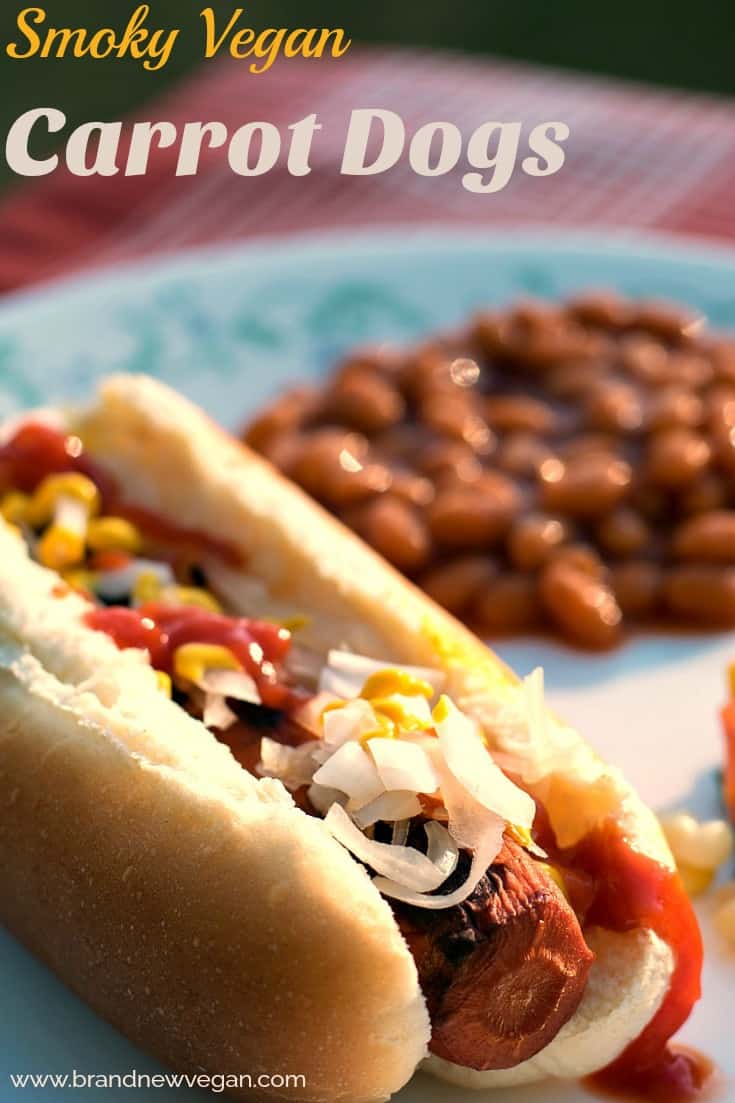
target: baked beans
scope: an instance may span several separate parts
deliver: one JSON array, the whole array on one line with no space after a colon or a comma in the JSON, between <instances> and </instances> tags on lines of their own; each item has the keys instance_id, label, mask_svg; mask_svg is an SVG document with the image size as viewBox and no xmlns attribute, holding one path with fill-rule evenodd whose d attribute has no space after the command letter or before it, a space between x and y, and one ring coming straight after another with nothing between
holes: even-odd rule
<instances>
[{"instance_id":1,"label":"baked beans","mask_svg":"<svg viewBox=\"0 0 735 1103\"><path fill-rule=\"evenodd\" d=\"M283 396L254 419L248 430L248 438L251 446L267 455L270 448L278 445L284 437L297 430L311 411L317 406L318 398L313 388L297 387Z\"/></svg>"},{"instance_id":2,"label":"baked beans","mask_svg":"<svg viewBox=\"0 0 735 1103\"><path fill-rule=\"evenodd\" d=\"M614 594L604 581L572 563L561 559L550 563L542 572L540 583L541 598L545 608L554 623L558 625L570 639L591 647L606 648L618 642L622 621L622 612Z\"/></svg>"},{"instance_id":3,"label":"baked beans","mask_svg":"<svg viewBox=\"0 0 735 1103\"><path fill-rule=\"evenodd\" d=\"M678 526L673 535L673 551L675 555L684 560L696 562L735 564L735 511L715 510L707 513L702 513Z\"/></svg>"},{"instance_id":4,"label":"baked beans","mask_svg":"<svg viewBox=\"0 0 735 1103\"><path fill-rule=\"evenodd\" d=\"M245 439L341 518L449 610L489 635L549 628L586 647L610 647L620 639L625 623L659 621L735 626L735 341L705 332L699 317L666 303L632 301L611 293L593 292L560 304L526 301L504 310L481 313L460 330L410 348L360 352L346 360L321 388L296 388L278 399L251 423Z\"/></svg>"},{"instance_id":5,"label":"baked beans","mask_svg":"<svg viewBox=\"0 0 735 1103\"><path fill-rule=\"evenodd\" d=\"M540 482L539 487L542 504L549 510L578 518L593 518L605 514L620 503L626 496L632 477L631 467L627 462L611 454L594 452L575 457L565 462L555 457L544 462L539 469Z\"/></svg>"},{"instance_id":6,"label":"baked beans","mask_svg":"<svg viewBox=\"0 0 735 1103\"><path fill-rule=\"evenodd\" d=\"M436 601L457 616L462 616L470 610L472 602L480 593L485 591L489 583L497 573L497 565L490 557L482 555L459 555L431 568L419 575L418 581L422 588Z\"/></svg>"},{"instance_id":7,"label":"baked beans","mask_svg":"<svg viewBox=\"0 0 735 1103\"><path fill-rule=\"evenodd\" d=\"M489 635L500 635L519 632L530 629L539 622L540 604L537 581L534 575L508 572L492 577L485 586L476 596L473 611L473 619L481 631Z\"/></svg>"},{"instance_id":8,"label":"baked beans","mask_svg":"<svg viewBox=\"0 0 735 1103\"><path fill-rule=\"evenodd\" d=\"M321 415L330 420L368 434L379 432L402 420L405 404L397 388L368 367L356 366L340 376L322 397Z\"/></svg>"},{"instance_id":9,"label":"baked beans","mask_svg":"<svg viewBox=\"0 0 735 1103\"><path fill-rule=\"evenodd\" d=\"M413 572L425 565L429 559L431 550L431 538L423 519L410 503L392 493L385 493L371 499L351 512L346 519L358 533L387 559L403 571Z\"/></svg>"},{"instance_id":10,"label":"baked beans","mask_svg":"<svg viewBox=\"0 0 735 1103\"><path fill-rule=\"evenodd\" d=\"M541 567L568 538L570 529L566 522L558 518L540 514L528 514L518 519L509 535L507 545L508 556L512 565L522 571L531 572Z\"/></svg>"},{"instance_id":11,"label":"baked beans","mask_svg":"<svg viewBox=\"0 0 735 1103\"><path fill-rule=\"evenodd\" d=\"M652 536L649 524L637 511L629 507L622 507L608 513L599 523L596 530L596 537L601 549L615 559L628 558L644 551L651 544Z\"/></svg>"},{"instance_id":12,"label":"baked beans","mask_svg":"<svg viewBox=\"0 0 735 1103\"><path fill-rule=\"evenodd\" d=\"M511 480L500 474L485 474L470 486L439 489L433 502L427 509L428 528L439 546L450 549L489 548L505 535L520 507L520 493Z\"/></svg>"},{"instance_id":13,"label":"baked beans","mask_svg":"<svg viewBox=\"0 0 735 1103\"><path fill-rule=\"evenodd\" d=\"M662 592L663 570L658 564L648 561L631 560L611 567L611 586L623 614L633 619L649 618L658 612Z\"/></svg>"},{"instance_id":14,"label":"baked beans","mask_svg":"<svg viewBox=\"0 0 735 1103\"><path fill-rule=\"evenodd\" d=\"M663 593L669 609L676 615L686 619L714 626L728 627L735 623L735 569L708 565L684 565L673 567L668 571L663 584Z\"/></svg>"}]
</instances>

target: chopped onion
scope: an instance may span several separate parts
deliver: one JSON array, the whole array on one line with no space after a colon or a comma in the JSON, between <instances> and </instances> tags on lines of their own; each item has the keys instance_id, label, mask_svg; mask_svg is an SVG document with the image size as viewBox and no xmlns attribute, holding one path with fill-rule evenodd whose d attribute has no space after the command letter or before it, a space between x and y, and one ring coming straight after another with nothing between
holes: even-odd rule
<instances>
[{"instance_id":1,"label":"chopped onion","mask_svg":"<svg viewBox=\"0 0 735 1103\"><path fill-rule=\"evenodd\" d=\"M346 811L338 805L332 805L324 821L331 834L354 855L382 877L416 892L426 892L436 888L445 880L443 872L422 853L412 848L377 842L368 838L352 821Z\"/></svg>"},{"instance_id":2,"label":"chopped onion","mask_svg":"<svg viewBox=\"0 0 735 1103\"><path fill-rule=\"evenodd\" d=\"M321 693L309 698L303 705L294 710L293 717L298 724L316 736L321 737L323 729L322 715L326 706L339 700L330 694Z\"/></svg>"},{"instance_id":3,"label":"chopped onion","mask_svg":"<svg viewBox=\"0 0 735 1103\"><path fill-rule=\"evenodd\" d=\"M426 895L422 891L412 892L396 880L378 876L374 881L376 888L385 895L413 905L433 910L445 909L461 903L472 894L487 870L501 850L506 823L504 819L490 811L477 801L454 776L445 765L441 777L442 798L449 814L448 834L457 846L474 852L467 880L453 892L445 895Z\"/></svg>"},{"instance_id":4,"label":"chopped onion","mask_svg":"<svg viewBox=\"0 0 735 1103\"><path fill-rule=\"evenodd\" d=\"M406 841L408 837L410 826L410 819L405 819L394 822L392 832L392 836L391 841L393 845L403 845Z\"/></svg>"},{"instance_id":5,"label":"chopped onion","mask_svg":"<svg viewBox=\"0 0 735 1103\"><path fill-rule=\"evenodd\" d=\"M254 681L246 672L221 669L210 669L195 684L205 691L203 718L205 726L227 731L237 720L237 716L227 705L226 698L243 701L257 705L261 705L261 698Z\"/></svg>"},{"instance_id":6,"label":"chopped onion","mask_svg":"<svg viewBox=\"0 0 735 1103\"><path fill-rule=\"evenodd\" d=\"M473 798L447 770L442 780L442 791L444 800L449 812L448 834L459 847L473 851L473 856L467 880L453 892L445 895L427 895L422 891L411 892L396 878L377 877L374 881L376 888L385 895L413 905L433 910L445 909L460 904L471 895L502 848L505 821L486 809Z\"/></svg>"},{"instance_id":7,"label":"chopped onion","mask_svg":"<svg viewBox=\"0 0 735 1103\"><path fill-rule=\"evenodd\" d=\"M408 790L418 793L432 794L439 788L439 779L430 759L422 747L397 739L377 738L369 739L367 744L376 766L380 778L386 790Z\"/></svg>"},{"instance_id":8,"label":"chopped onion","mask_svg":"<svg viewBox=\"0 0 735 1103\"><path fill-rule=\"evenodd\" d=\"M544 700L544 677L542 668L537 668L523 680L521 687L521 710L526 723L521 726L522 735L516 740L516 748L520 753L521 760L515 767L520 777L527 781L537 781L553 772L562 764L559 760L559 746L555 747L551 735L551 728Z\"/></svg>"},{"instance_id":9,"label":"chopped onion","mask_svg":"<svg viewBox=\"0 0 735 1103\"><path fill-rule=\"evenodd\" d=\"M409 822L411 818L419 814L422 809L421 803L414 792L397 790L383 793L353 814L354 821L360 828L365 829L379 821L392 822ZM396 840L392 839L393 845Z\"/></svg>"},{"instance_id":10,"label":"chopped onion","mask_svg":"<svg viewBox=\"0 0 735 1103\"><path fill-rule=\"evenodd\" d=\"M314 783L312 783L307 792L308 797L313 807L323 816L325 817L332 805L337 804L342 806L346 803L347 799L346 795L338 790Z\"/></svg>"},{"instance_id":11,"label":"chopped onion","mask_svg":"<svg viewBox=\"0 0 735 1103\"><path fill-rule=\"evenodd\" d=\"M252 677L244 671L239 671L223 669L212 669L205 671L204 675L197 684L207 692L236 700L258 705L262 703L256 684Z\"/></svg>"},{"instance_id":12,"label":"chopped onion","mask_svg":"<svg viewBox=\"0 0 735 1103\"><path fill-rule=\"evenodd\" d=\"M335 750L348 741L356 740L369 733L379 730L380 725L372 706L365 699L357 698L345 703L342 707L331 709L324 713L322 718L323 740L326 746Z\"/></svg>"},{"instance_id":13,"label":"chopped onion","mask_svg":"<svg viewBox=\"0 0 735 1103\"><path fill-rule=\"evenodd\" d=\"M530 854L540 859L545 860L549 858L548 852L538 845L532 837L530 840L522 844L523 848Z\"/></svg>"},{"instance_id":14,"label":"chopped onion","mask_svg":"<svg viewBox=\"0 0 735 1103\"><path fill-rule=\"evenodd\" d=\"M443 758L449 770L457 780L477 802L509 823L530 829L535 815L535 803L532 797L512 783L493 761L472 720L458 710L448 698L443 698L445 715L435 723Z\"/></svg>"},{"instance_id":15,"label":"chopped onion","mask_svg":"<svg viewBox=\"0 0 735 1103\"><path fill-rule=\"evenodd\" d=\"M315 768L311 742L297 747L286 746L268 737L263 737L261 741L260 760L255 768L259 775L279 778L288 789L296 789L311 782Z\"/></svg>"},{"instance_id":16,"label":"chopped onion","mask_svg":"<svg viewBox=\"0 0 735 1103\"><path fill-rule=\"evenodd\" d=\"M97 575L95 586L97 592L105 601L119 601L130 596L133 590L138 577L141 573L152 574L157 578L162 587L176 584L174 572L169 564L162 562L139 558L132 561L124 567L113 570L101 572Z\"/></svg>"},{"instance_id":17,"label":"chopped onion","mask_svg":"<svg viewBox=\"0 0 735 1103\"><path fill-rule=\"evenodd\" d=\"M565 778L582 786L595 783L604 768L592 749L580 741L572 729L560 723L544 706L543 673L539 667L519 685L506 687L501 693L476 692L462 698L459 706L481 719L482 726L493 734L493 757L499 765L528 784L534 785L555 773L563 773Z\"/></svg>"},{"instance_id":18,"label":"chopped onion","mask_svg":"<svg viewBox=\"0 0 735 1103\"><path fill-rule=\"evenodd\" d=\"M428 682L438 691L443 687L445 680L444 674L434 669L400 664L392 664L386 660L378 661L365 656L342 650L330 650L319 680L319 690L330 692L347 699L358 697L365 682L370 675L393 666Z\"/></svg>"},{"instance_id":19,"label":"chopped onion","mask_svg":"<svg viewBox=\"0 0 735 1103\"><path fill-rule=\"evenodd\" d=\"M474 851L494 849L491 859L496 857L502 846L506 822L503 817L488 809L476 800L460 781L445 767L441 780L442 798L448 814L448 829L455 842L462 848Z\"/></svg>"},{"instance_id":20,"label":"chopped onion","mask_svg":"<svg viewBox=\"0 0 735 1103\"><path fill-rule=\"evenodd\" d=\"M458 861L459 849L446 828L439 822L432 820L425 824L425 831L428 843L427 856L435 865L443 871L445 880L455 871Z\"/></svg>"},{"instance_id":21,"label":"chopped onion","mask_svg":"<svg viewBox=\"0 0 735 1103\"><path fill-rule=\"evenodd\" d=\"M57 500L54 512L54 524L59 527L81 537L86 537L89 515L89 508L86 503L72 496L63 494Z\"/></svg>"},{"instance_id":22,"label":"chopped onion","mask_svg":"<svg viewBox=\"0 0 735 1103\"><path fill-rule=\"evenodd\" d=\"M207 692L205 696L202 720L206 727L226 730L237 722L237 716L227 705L225 698L222 694Z\"/></svg>"},{"instance_id":23,"label":"chopped onion","mask_svg":"<svg viewBox=\"0 0 735 1103\"><path fill-rule=\"evenodd\" d=\"M589 746L581 742L572 729L558 722L547 710L544 701L544 683L543 670L537 667L523 682L521 688L521 705L526 723L524 733L526 739L517 739L515 748L510 740L509 750L511 757L515 750L516 760L511 767L526 783L533 784L552 774L562 772L568 780L574 778L577 782L592 784L599 776L603 767Z\"/></svg>"},{"instance_id":24,"label":"chopped onion","mask_svg":"<svg viewBox=\"0 0 735 1103\"><path fill-rule=\"evenodd\" d=\"M346 742L333 753L312 777L316 783L344 792L350 799L352 807L359 808L373 800L385 790L375 765L371 758L358 742Z\"/></svg>"},{"instance_id":25,"label":"chopped onion","mask_svg":"<svg viewBox=\"0 0 735 1103\"><path fill-rule=\"evenodd\" d=\"M473 893L493 859L485 856L480 850L474 853L467 881L453 892L445 895L429 895L421 891L412 891L394 879L379 876L374 879L373 884L382 894L409 904L431 910L441 910L461 904Z\"/></svg>"},{"instance_id":26,"label":"chopped onion","mask_svg":"<svg viewBox=\"0 0 735 1103\"><path fill-rule=\"evenodd\" d=\"M382 700L392 706L389 715L396 720L399 731L403 728L402 721L398 718L402 713L405 718L405 730L429 729L433 727L433 721L429 701L423 696L417 694L413 695L395 693Z\"/></svg>"}]
</instances>

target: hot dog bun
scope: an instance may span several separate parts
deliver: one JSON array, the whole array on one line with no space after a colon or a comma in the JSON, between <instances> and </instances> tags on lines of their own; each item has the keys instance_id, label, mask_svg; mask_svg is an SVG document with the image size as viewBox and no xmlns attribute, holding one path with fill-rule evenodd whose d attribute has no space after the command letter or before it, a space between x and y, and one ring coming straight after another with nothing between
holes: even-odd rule
<instances>
[{"instance_id":1,"label":"hot dog bun","mask_svg":"<svg viewBox=\"0 0 735 1103\"><path fill-rule=\"evenodd\" d=\"M318 822L301 814L279 782L255 782L203 726L156 691L146 664L118 665L119 653L105 636L62 622L79 599L49 599L53 575L23 561L18 541L3 531L2 550L16 552L3 577L2 608L8 610L9 584L23 583L23 615L3 617L0 638L0 875L4 888L0 910L5 924L96 1010L135 1041L178 1069L194 1072L295 1073L307 1076L307 1088L290 1094L309 1100L385 1098L409 1078L424 1053L430 1027L414 965L387 906L363 871ZM47 668L33 655L33 642L16 634L26 616L39 624Z\"/></svg>"},{"instance_id":2,"label":"hot dog bun","mask_svg":"<svg viewBox=\"0 0 735 1103\"><path fill-rule=\"evenodd\" d=\"M251 779L206 729L156 692L155 679L142 654L118 652L108 638L81 625L78 597L51 597L57 577L30 561L17 537L6 527L0 532L1 582L0 873L7 888L0 906L0 918L103 1015L138 1042L178 1068L244 1072L305 1073L307 1088L254 1093L317 1101L382 1099L402 1086L426 1051L428 1020L414 965L390 909L362 870L320 825L296 809L278 782ZM178 523L225 539L243 554L244 570L207 563L207 573L235 610L252 614L299 613L312 618L305 632L315 647L346 646L378 658L441 668L459 705L482 720L491 745L503 749L503 724L488 726L487 704L512 698L516 679L487 648L258 457L227 437L189 403L150 378L125 376L109 379L89 409L70 413L71 424L100 463L117 477L128 499ZM469 1086L505 1085L555 1075L579 1077L614 1059L654 1016L668 988L674 965L670 948L649 930L620 935L591 931L597 957L581 1008L547 1048L514 1069L476 1073L431 1058L431 1071ZM559 767L538 786L561 845L570 845L611 815L638 849L671 869L672 859L655 818L617 771L603 764L581 738L552 719L550 736L561 741L576 769Z\"/></svg>"}]
</instances>

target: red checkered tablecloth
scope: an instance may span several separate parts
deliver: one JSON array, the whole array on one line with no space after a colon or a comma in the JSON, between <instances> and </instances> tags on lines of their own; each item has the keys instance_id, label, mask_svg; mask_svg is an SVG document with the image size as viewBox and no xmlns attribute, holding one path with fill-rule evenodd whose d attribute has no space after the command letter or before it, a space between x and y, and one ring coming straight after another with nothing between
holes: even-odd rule
<instances>
[{"instance_id":1,"label":"red checkered tablecloth","mask_svg":"<svg viewBox=\"0 0 735 1103\"><path fill-rule=\"evenodd\" d=\"M290 232L412 222L488 226L528 223L606 228L652 228L735 240L735 103L725 99L582 76L518 64L431 52L361 49L339 60L281 62L265 75L251 76L242 62L206 65L171 93L137 112L136 118L176 122L219 120L232 129L250 120L269 120L282 128L315 111L323 128L314 143L310 176L291 178L283 162L260 178L241 178L232 172L221 150L206 152L196 177L175 178L176 147L154 153L146 176L77 178L62 170L33 184L22 180L0 204L0 288L9 289L70 270L197 246ZM554 177L530 178L516 170L510 184L497 194L475 195L463 190L460 179L464 167L446 177L422 178L412 173L405 160L383 175L358 178L341 177L339 169L350 111L359 107L393 109L403 117L409 134L423 123L438 120L454 121L467 136L481 122L522 120L526 129L538 122L561 119L571 127L564 167Z\"/></svg>"}]
</instances>

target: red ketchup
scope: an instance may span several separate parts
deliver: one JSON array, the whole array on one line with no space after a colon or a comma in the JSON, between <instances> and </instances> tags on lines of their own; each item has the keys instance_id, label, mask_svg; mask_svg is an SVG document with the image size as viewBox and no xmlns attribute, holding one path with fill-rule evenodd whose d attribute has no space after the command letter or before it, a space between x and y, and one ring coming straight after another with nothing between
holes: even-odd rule
<instances>
[{"instance_id":1,"label":"red ketchup","mask_svg":"<svg viewBox=\"0 0 735 1103\"><path fill-rule=\"evenodd\" d=\"M583 840L573 851L570 864L588 871L596 880L596 892L587 916L589 923L620 932L641 928L651 929L670 946L674 955L675 965L668 992L659 1010L645 1029L610 1066L588 1079L590 1086L609 1094L648 1100L654 1103L683 1103L699 1098L712 1072L712 1065L694 1052L670 1047L668 1041L686 1020L701 994L701 974L703 954L701 935L691 904L678 875L633 848L616 825L607 825Z\"/></svg>"},{"instance_id":2,"label":"red ketchup","mask_svg":"<svg viewBox=\"0 0 735 1103\"><path fill-rule=\"evenodd\" d=\"M151 664L157 670L167 670L168 654L165 636L160 627L152 619L143 617L138 610L122 607L96 607L85 614L84 620L89 627L102 631L109 635L120 649L135 648L148 651Z\"/></svg>"},{"instance_id":3,"label":"red ketchup","mask_svg":"<svg viewBox=\"0 0 735 1103\"><path fill-rule=\"evenodd\" d=\"M263 704L272 708L286 708L294 703L294 691L279 681L278 667L288 652L291 636L287 630L271 623L225 616L194 607L174 606L152 602L135 609L120 607L99 607L91 610L84 616L87 625L110 635L120 649L135 647L149 650L151 664L157 669L171 674L176 648L188 643L216 644L230 649L248 674L254 679Z\"/></svg>"},{"instance_id":4,"label":"red ketchup","mask_svg":"<svg viewBox=\"0 0 735 1103\"><path fill-rule=\"evenodd\" d=\"M180 526L162 517L150 510L126 502L116 495L112 499L110 510L130 521L144 534L150 544L167 550L167 558L184 561L203 553L214 556L233 567L243 566L243 557L230 543L197 529Z\"/></svg>"},{"instance_id":5,"label":"red ketchup","mask_svg":"<svg viewBox=\"0 0 735 1103\"><path fill-rule=\"evenodd\" d=\"M678 874L636 850L617 824L609 822L587 835L577 846L564 850L558 848L545 808L537 802L534 836L563 874L573 907L584 923L620 932L646 928L654 931L673 951L675 965L667 995L650 1023L612 1064L587 1079L587 1085L600 1094L649 1103L692 1103L703 1098L704 1090L712 1082L713 1064L694 1050L671 1046L669 1040L686 1020L700 995L703 952L701 935L694 911Z\"/></svg>"},{"instance_id":6,"label":"red ketchup","mask_svg":"<svg viewBox=\"0 0 735 1103\"><path fill-rule=\"evenodd\" d=\"M87 456L78 437L66 434L42 422L27 422L19 427L13 436L0 447L0 491L18 490L30 495L48 475L72 472L84 474L94 482L100 492L103 510L126 518L138 526L150 542L174 550L177 556L184 557L198 552L216 556L234 566L241 565L241 556L231 544L198 530L179 526L160 517L151 511L126 503L121 495L115 479L104 471Z\"/></svg>"},{"instance_id":7,"label":"red ketchup","mask_svg":"<svg viewBox=\"0 0 735 1103\"><path fill-rule=\"evenodd\" d=\"M114 481L100 471L86 456L77 437L65 434L52 426L39 422L27 422L19 427L12 437L0 447L0 490L17 490L29 494L49 475L71 472L77 472L87 476L96 484L106 508L114 494Z\"/></svg>"}]
</instances>

